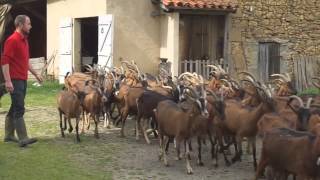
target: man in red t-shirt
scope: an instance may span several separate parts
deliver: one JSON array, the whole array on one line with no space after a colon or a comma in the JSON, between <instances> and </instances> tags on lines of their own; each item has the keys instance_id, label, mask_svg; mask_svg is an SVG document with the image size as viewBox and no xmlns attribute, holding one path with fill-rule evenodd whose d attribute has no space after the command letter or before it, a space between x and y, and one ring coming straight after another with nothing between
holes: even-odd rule
<instances>
[{"instance_id":1,"label":"man in red t-shirt","mask_svg":"<svg viewBox=\"0 0 320 180\"><path fill-rule=\"evenodd\" d=\"M37 139L28 137L26 128L23 116L25 111L24 102L27 86L28 70L33 74L40 83L42 82L42 77L37 74L33 69L29 61L29 53L28 36L32 27L31 22L29 17L25 15L18 15L15 19L14 23L16 28L15 32L7 39L4 45L4 51L2 55L1 64L5 81L5 85L6 89L10 94L11 98L11 105L8 113L5 120L5 135L4 142L18 142L20 147L24 147L37 141ZM15 129L19 140L15 138L14 133Z\"/></svg>"}]
</instances>

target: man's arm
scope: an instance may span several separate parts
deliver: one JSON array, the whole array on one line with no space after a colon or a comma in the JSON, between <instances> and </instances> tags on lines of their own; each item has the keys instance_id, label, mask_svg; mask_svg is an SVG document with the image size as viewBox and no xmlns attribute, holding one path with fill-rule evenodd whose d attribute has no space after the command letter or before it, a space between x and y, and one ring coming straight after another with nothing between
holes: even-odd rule
<instances>
[{"instance_id":1,"label":"man's arm","mask_svg":"<svg viewBox=\"0 0 320 180\"><path fill-rule=\"evenodd\" d=\"M30 62L29 63L28 67L29 65L29 68L28 68L31 73L35 76L39 83L42 83L43 81L43 79L42 78L40 74L39 76L33 68Z\"/></svg>"},{"instance_id":2,"label":"man's arm","mask_svg":"<svg viewBox=\"0 0 320 180\"><path fill-rule=\"evenodd\" d=\"M4 77L5 83L6 88L8 92L13 92L14 89L12 84L10 75L9 70L9 64L4 64L6 65L2 65L2 69Z\"/></svg>"},{"instance_id":3,"label":"man's arm","mask_svg":"<svg viewBox=\"0 0 320 180\"><path fill-rule=\"evenodd\" d=\"M10 73L9 66L11 59L14 55L15 43L13 40L9 39L5 42L4 46L4 50L1 59L1 64L2 72L4 77L6 90L11 93L12 93L14 89L11 79Z\"/></svg>"}]
</instances>

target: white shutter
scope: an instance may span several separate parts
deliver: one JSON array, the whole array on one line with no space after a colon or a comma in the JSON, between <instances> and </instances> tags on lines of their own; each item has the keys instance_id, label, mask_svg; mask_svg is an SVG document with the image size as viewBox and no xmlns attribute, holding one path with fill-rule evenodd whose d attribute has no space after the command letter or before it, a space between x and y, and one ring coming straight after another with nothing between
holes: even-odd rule
<instances>
[{"instance_id":1,"label":"white shutter","mask_svg":"<svg viewBox=\"0 0 320 180\"><path fill-rule=\"evenodd\" d=\"M113 65L113 33L114 29L113 20L113 16L111 15L105 15L103 16L99 16L98 25L98 51L98 64L104 66L112 67Z\"/></svg>"},{"instance_id":2,"label":"white shutter","mask_svg":"<svg viewBox=\"0 0 320 180\"><path fill-rule=\"evenodd\" d=\"M72 19L70 18L65 18L60 21L59 30L59 83L64 83L64 78L67 72L72 72L72 41Z\"/></svg>"}]
</instances>

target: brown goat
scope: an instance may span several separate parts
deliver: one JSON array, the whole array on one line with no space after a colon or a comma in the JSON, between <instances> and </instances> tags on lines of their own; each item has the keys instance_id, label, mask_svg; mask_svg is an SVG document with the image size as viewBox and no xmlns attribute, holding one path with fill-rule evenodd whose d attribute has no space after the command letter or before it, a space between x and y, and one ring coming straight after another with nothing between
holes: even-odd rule
<instances>
[{"instance_id":1,"label":"brown goat","mask_svg":"<svg viewBox=\"0 0 320 180\"><path fill-rule=\"evenodd\" d=\"M315 179L320 177L320 136L314 136L309 133L296 131L284 128L280 128L278 129L274 129L266 133L263 142L261 157L259 163L256 173L255 179L258 179L261 175L266 166L271 166L274 170L295 174L298 178L307 179Z\"/></svg>"},{"instance_id":2,"label":"brown goat","mask_svg":"<svg viewBox=\"0 0 320 180\"><path fill-rule=\"evenodd\" d=\"M85 99L84 97L83 108L83 118L84 116L83 122L87 121L88 126L87 128L88 130L90 126L90 122L88 118L92 117L95 123L95 134L94 134L96 138L99 138L98 131L98 126L100 113L102 112L102 108L103 104L106 100L105 96L104 96L99 87L100 86L91 85L87 84L89 83L87 80L86 85L84 91L86 95ZM89 117L86 116L86 114L89 114ZM84 127L84 122L83 124L83 126L82 131Z\"/></svg>"},{"instance_id":3,"label":"brown goat","mask_svg":"<svg viewBox=\"0 0 320 180\"><path fill-rule=\"evenodd\" d=\"M176 141L177 158L180 158L180 147L181 141L185 141L184 142L186 149L186 153L187 173L189 174L193 173L189 160L190 158L190 147L189 142L192 137L196 135L196 133L199 129L199 123L207 123L207 119L208 113L206 107L205 98L201 96L201 97L194 95L197 93L193 93L193 97L189 97L190 99L182 103L177 104L170 100L166 100L159 102L157 107L155 111L155 116L158 124L160 145L161 152L159 156L160 160L163 156L164 163L167 167L168 165L165 149L165 146L168 142L170 137L174 137ZM206 93L202 94L205 96Z\"/></svg>"},{"instance_id":4,"label":"brown goat","mask_svg":"<svg viewBox=\"0 0 320 180\"><path fill-rule=\"evenodd\" d=\"M71 118L75 118L76 120L76 141L80 143L79 131L79 127L78 127L82 110L82 106L83 100L85 96L84 93L80 92L76 93L71 91L63 90L58 94L57 99L58 108L60 119L60 124L61 136L64 137L64 131L66 128L66 120L68 120L69 124L69 132L72 132L72 128L70 120ZM64 120L65 128L63 128L62 123L62 115L64 115Z\"/></svg>"},{"instance_id":5,"label":"brown goat","mask_svg":"<svg viewBox=\"0 0 320 180\"><path fill-rule=\"evenodd\" d=\"M226 105L225 112L225 121L219 122L217 126L221 128L224 134L228 134L235 135L236 143L235 149L236 147L236 154L232 160L234 162L241 159L242 151L242 141L244 137L249 138L252 143L253 154L254 166L256 169L256 150L255 139L257 132L257 121L261 118L263 114L268 112L273 111L273 102L270 96L265 91L261 89L263 91L259 94L263 94L265 99L256 107L243 107L241 103L233 100L229 100L225 101ZM219 137L220 139L223 137Z\"/></svg>"}]
</instances>

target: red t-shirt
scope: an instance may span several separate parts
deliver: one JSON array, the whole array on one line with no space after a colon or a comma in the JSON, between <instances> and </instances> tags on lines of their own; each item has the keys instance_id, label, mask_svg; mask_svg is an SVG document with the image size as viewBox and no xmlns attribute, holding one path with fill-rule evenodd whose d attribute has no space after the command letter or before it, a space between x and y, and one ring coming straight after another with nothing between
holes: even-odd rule
<instances>
[{"instance_id":1,"label":"red t-shirt","mask_svg":"<svg viewBox=\"0 0 320 180\"><path fill-rule=\"evenodd\" d=\"M4 65L9 64L9 68L10 74L11 79L20 80L27 80L28 76L29 62L29 47L27 38L17 32L14 32L6 41L4 45L4 51L2 55L1 61L1 65Z\"/></svg>"}]
</instances>

